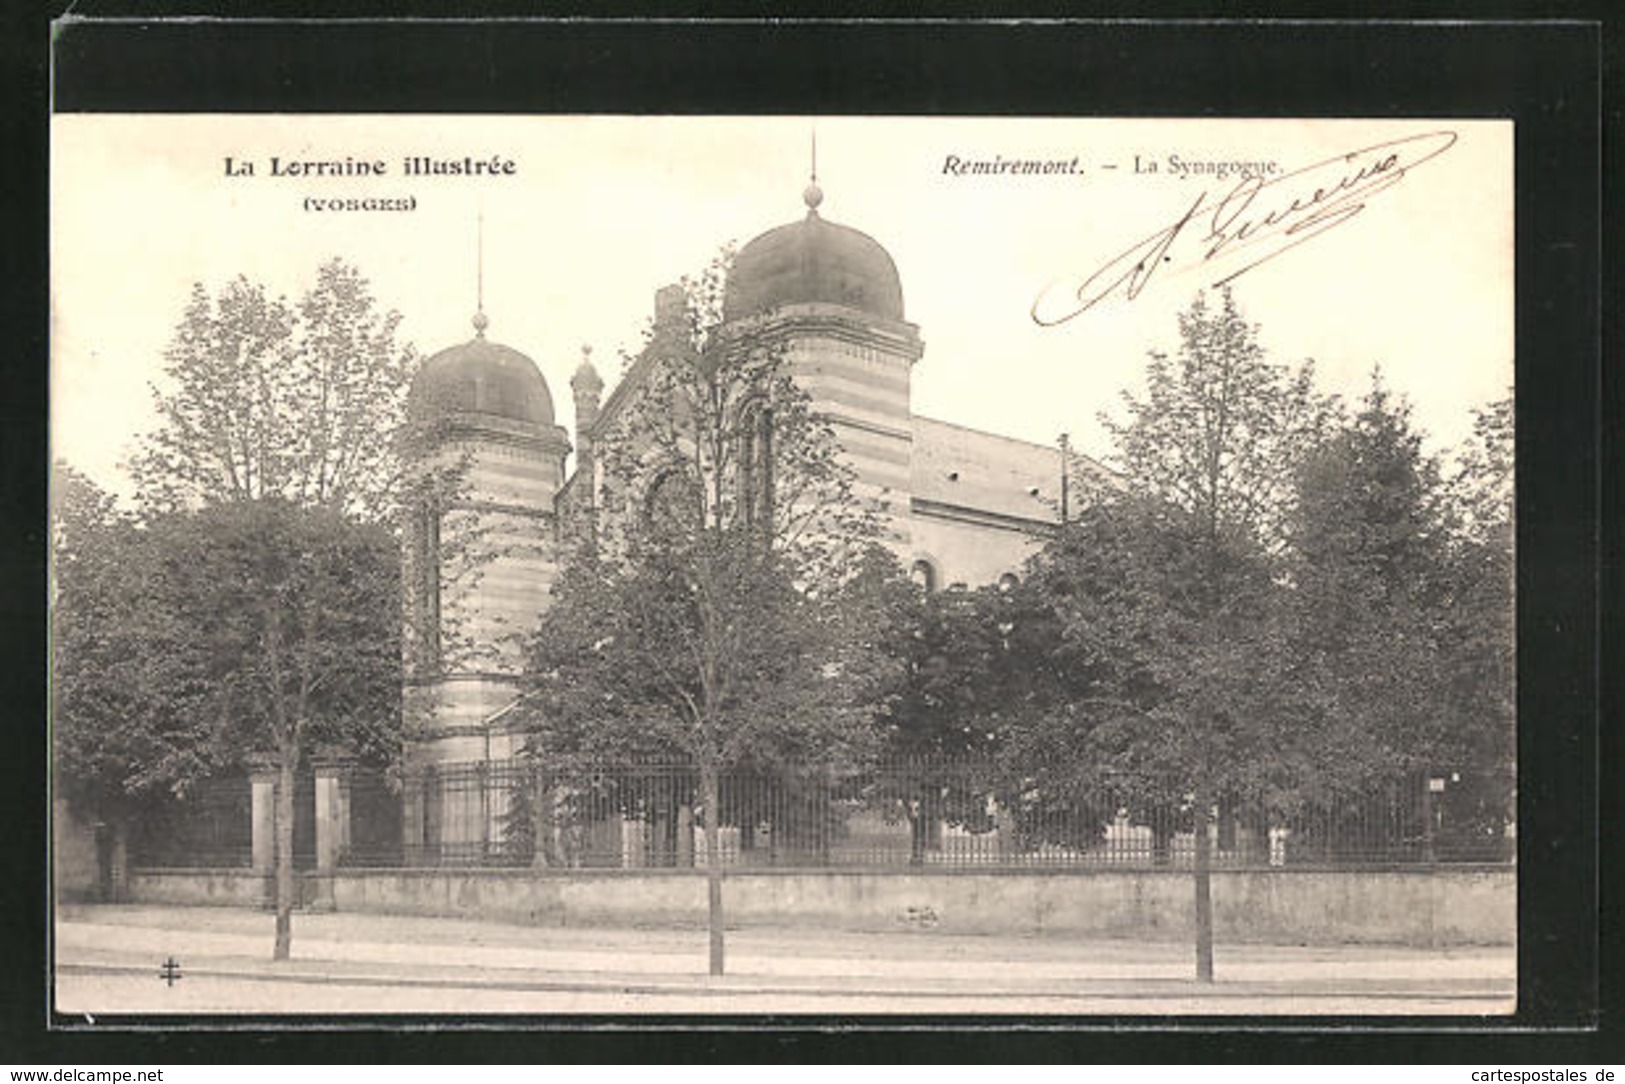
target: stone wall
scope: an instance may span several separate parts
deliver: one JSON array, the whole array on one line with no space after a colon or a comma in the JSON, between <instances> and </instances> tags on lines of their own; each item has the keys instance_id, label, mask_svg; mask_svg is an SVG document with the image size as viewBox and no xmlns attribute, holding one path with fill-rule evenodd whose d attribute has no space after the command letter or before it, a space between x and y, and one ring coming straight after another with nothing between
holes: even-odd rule
<instances>
[{"instance_id":1,"label":"stone wall","mask_svg":"<svg viewBox=\"0 0 1625 1084\"><path fill-rule=\"evenodd\" d=\"M270 876L248 870L137 869L131 872L129 880L129 903L258 907L267 906L274 898L274 884Z\"/></svg>"},{"instance_id":2,"label":"stone wall","mask_svg":"<svg viewBox=\"0 0 1625 1084\"><path fill-rule=\"evenodd\" d=\"M723 889L729 926L790 926L855 930L933 929L953 933L1046 934L1178 941L1191 935L1192 885L1189 871L943 872L833 870L729 873ZM1364 871L1293 869L1214 872L1213 891L1216 936L1222 940L1290 944L1397 943L1416 945L1512 944L1516 933L1516 872L1499 866ZM490 918L548 925L701 926L706 918L705 879L698 871L345 870L331 876L331 905L342 911ZM140 871L131 879L137 902L257 904L266 880L246 873Z\"/></svg>"}]
</instances>

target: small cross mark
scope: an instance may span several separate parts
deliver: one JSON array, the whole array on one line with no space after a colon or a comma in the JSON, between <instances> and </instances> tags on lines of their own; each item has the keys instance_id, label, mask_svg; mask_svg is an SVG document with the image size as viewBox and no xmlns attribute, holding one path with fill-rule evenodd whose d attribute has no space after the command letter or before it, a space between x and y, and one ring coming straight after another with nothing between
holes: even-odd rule
<instances>
[{"instance_id":1,"label":"small cross mark","mask_svg":"<svg viewBox=\"0 0 1625 1084\"><path fill-rule=\"evenodd\" d=\"M164 980L168 986L172 987L178 981L183 978L179 963L170 955L161 966L158 977Z\"/></svg>"}]
</instances>

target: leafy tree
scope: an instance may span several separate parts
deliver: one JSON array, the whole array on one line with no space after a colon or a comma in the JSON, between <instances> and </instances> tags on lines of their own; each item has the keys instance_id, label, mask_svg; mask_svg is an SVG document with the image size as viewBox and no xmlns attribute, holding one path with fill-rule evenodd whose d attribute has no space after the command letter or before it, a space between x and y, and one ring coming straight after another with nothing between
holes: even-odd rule
<instances>
[{"instance_id":1,"label":"leafy tree","mask_svg":"<svg viewBox=\"0 0 1625 1084\"><path fill-rule=\"evenodd\" d=\"M292 837L294 776L313 739L325 730L365 748L391 744L382 707L385 688L398 692L400 615L398 571L388 572L381 546L404 508L422 505L422 488L443 485L455 466L423 471L412 467L434 432L404 423L416 354L395 342L398 314L379 312L363 277L337 259L318 268L316 283L296 304L269 297L264 288L239 277L212 298L197 286L166 354L166 389L156 389L159 422L131 466L153 532L186 520L164 518L197 510L192 537L163 536L168 555L183 551L190 565L169 560L164 585L184 614L212 631L208 684L230 703L238 752L265 751L275 756L279 773L275 958L288 956L294 895Z\"/></svg>"},{"instance_id":2,"label":"leafy tree","mask_svg":"<svg viewBox=\"0 0 1625 1084\"><path fill-rule=\"evenodd\" d=\"M594 508L597 525L570 559L530 654L533 749L551 757L588 749L598 758L644 753L680 756L698 773L707 857L711 972L723 971L719 775L737 764L838 766L858 757L870 733L866 696L882 686L871 576L853 573L891 558L876 555L877 517L856 498L831 427L810 411L807 396L792 380L781 345L720 320L720 296L727 269L726 256L687 286L684 322L660 327L629 377L636 384L623 410L593 442L603 478Z\"/></svg>"},{"instance_id":3,"label":"leafy tree","mask_svg":"<svg viewBox=\"0 0 1625 1084\"><path fill-rule=\"evenodd\" d=\"M1510 552L1513 544L1514 470L1515 434L1514 400L1510 394L1475 411L1473 436L1457 456L1457 467L1450 484L1458 508L1459 528L1465 536L1484 544L1497 546Z\"/></svg>"},{"instance_id":4,"label":"leafy tree","mask_svg":"<svg viewBox=\"0 0 1625 1084\"><path fill-rule=\"evenodd\" d=\"M291 910L296 893L293 858L295 775L308 751L320 744L348 748L379 761L398 755L400 678L399 545L385 527L356 522L330 508L304 508L278 498L225 503L155 521L150 528L159 554L164 605L188 628L191 652L203 665L194 676L205 690L214 745L239 752L269 754L278 769L276 832L277 921L275 958L286 959L291 941Z\"/></svg>"},{"instance_id":5,"label":"leafy tree","mask_svg":"<svg viewBox=\"0 0 1625 1084\"><path fill-rule=\"evenodd\" d=\"M1330 801L1338 795L1357 793L1403 772L1418 773L1438 765L1443 738L1454 729L1447 700L1441 701L1442 679L1438 632L1448 594L1445 526L1437 466L1421 452L1421 436L1411 425L1407 409L1373 376L1372 386L1351 418L1298 466L1291 569L1296 681L1319 694L1319 747L1337 751L1317 766L1305 765L1304 790Z\"/></svg>"},{"instance_id":6,"label":"leafy tree","mask_svg":"<svg viewBox=\"0 0 1625 1084\"><path fill-rule=\"evenodd\" d=\"M1448 764L1462 764L1465 786L1447 792L1458 821L1498 858L1504 854L1506 826L1512 821L1516 705L1515 692L1514 419L1511 396L1487 405L1476 413L1473 439L1458 457L1458 469L1449 483L1455 510L1451 540L1452 577L1443 637L1449 695L1461 724L1444 751Z\"/></svg>"},{"instance_id":7,"label":"leafy tree","mask_svg":"<svg viewBox=\"0 0 1625 1084\"><path fill-rule=\"evenodd\" d=\"M130 821L158 801L209 774L217 755L192 640L168 603L158 571L158 555L147 532L116 510L112 497L66 463L54 466L52 492L52 730L56 787L76 809L109 825L113 832L113 883L121 886Z\"/></svg>"},{"instance_id":8,"label":"leafy tree","mask_svg":"<svg viewBox=\"0 0 1625 1084\"><path fill-rule=\"evenodd\" d=\"M1000 830L1000 847L1018 850L1047 843L1074 843L1078 840L1056 836L1056 827L1078 823L1076 818L1057 818L1053 797L1059 791L1040 778L1053 764L1037 751L1036 735L1051 732L1054 715L1089 678L1085 672L1057 664L1058 624L1043 592L1026 584L926 593L912 591L893 605L886 648L895 659L893 691L877 706L885 770L878 775L872 797L903 813L911 825L910 863L923 863L931 835L942 822L978 833Z\"/></svg>"},{"instance_id":9,"label":"leafy tree","mask_svg":"<svg viewBox=\"0 0 1625 1084\"><path fill-rule=\"evenodd\" d=\"M880 772L868 797L890 813L899 810L910 826L910 863L924 862L933 831L942 823L961 825L973 831L987 831L993 826L987 808L993 780L966 773L966 766L986 761L997 731L988 717L989 695L998 684L994 670L1001 653L987 593L956 590L928 594L909 585L906 593L899 593L892 610L894 632L886 638L886 648L897 659L896 688L876 714L883 741Z\"/></svg>"},{"instance_id":10,"label":"leafy tree","mask_svg":"<svg viewBox=\"0 0 1625 1084\"><path fill-rule=\"evenodd\" d=\"M160 509L277 497L305 507L328 507L372 522L389 517L398 507L409 480L401 443L416 432L405 423L407 397L417 360L413 349L396 344L397 312L380 312L357 269L335 259L318 267L316 283L296 305L268 296L264 287L239 276L212 298L197 284L165 355L167 388L153 388L159 423L130 465L145 506Z\"/></svg>"},{"instance_id":11,"label":"leafy tree","mask_svg":"<svg viewBox=\"0 0 1625 1084\"><path fill-rule=\"evenodd\" d=\"M313 741L342 745L378 761L397 753L399 546L382 527L360 525L330 510L302 509L281 500L247 501L158 515L142 526L111 513L109 500L68 468L59 468L55 571L53 719L57 770L69 797L113 824L122 838L126 823L222 771L240 770L251 753L271 753L281 769L278 825L292 854L292 771ZM292 878L292 862L279 866L278 878Z\"/></svg>"},{"instance_id":12,"label":"leafy tree","mask_svg":"<svg viewBox=\"0 0 1625 1084\"><path fill-rule=\"evenodd\" d=\"M1054 584L1062 642L1076 663L1098 679L1086 712L1078 705L1056 717L1079 753L1133 793L1184 818L1193 832L1197 978L1212 978L1211 843L1212 809L1221 802L1260 802L1289 778L1300 707L1284 679L1278 562L1287 547L1292 501L1292 467L1321 437L1332 405L1316 393L1309 365L1293 370L1270 362L1226 289L1215 304L1200 294L1181 318L1178 354L1151 354L1144 397L1124 395L1125 420L1102 419L1116 442L1119 484L1096 485L1083 513L1040 558L1037 576Z\"/></svg>"},{"instance_id":13,"label":"leafy tree","mask_svg":"<svg viewBox=\"0 0 1625 1084\"><path fill-rule=\"evenodd\" d=\"M1466 500L1442 479L1438 463L1422 451L1422 434L1412 425L1408 409L1376 377L1355 412L1300 466L1290 569L1295 683L1319 697L1313 746L1330 754L1303 768L1302 791L1329 806L1405 775L1421 800L1401 802L1392 834L1419 841L1428 855L1434 854L1436 800L1453 806L1445 820L1458 854L1497 851L1504 826L1511 765L1510 552L1494 544L1511 508L1496 499L1501 480L1491 466L1503 448L1482 448L1480 486ZM1435 799L1425 780L1446 778L1446 797ZM1314 841L1325 847L1337 846L1333 838Z\"/></svg>"},{"instance_id":14,"label":"leafy tree","mask_svg":"<svg viewBox=\"0 0 1625 1084\"><path fill-rule=\"evenodd\" d=\"M1012 800L1024 841L1087 848L1102 839L1105 818L1121 809L1152 828L1157 861L1168 862L1174 830L1190 826L1190 791L1184 772L1164 762L1185 752L1164 740L1157 717L1167 693L1156 672L1156 638L1169 633L1170 623L1155 611L1164 590L1155 562L1183 560L1180 540L1154 519L1155 507L1111 489L1102 489L1069 521L1033 563L1018 592L1025 602L1015 625L1028 631L1020 657L1031 698L1027 719L1003 736L1003 759L1015 781Z\"/></svg>"},{"instance_id":15,"label":"leafy tree","mask_svg":"<svg viewBox=\"0 0 1625 1084\"><path fill-rule=\"evenodd\" d=\"M1207 536L1210 553L1221 544L1278 556L1285 548L1295 492L1293 466L1321 437L1335 415L1335 402L1317 393L1311 362L1292 369L1269 360L1257 339L1257 328L1243 318L1228 287L1221 290L1216 308L1202 293L1179 318L1180 350L1174 357L1152 350L1147 364L1145 397L1122 394L1126 419L1100 418L1116 446L1114 467L1118 470L1122 489L1183 513Z\"/></svg>"}]
</instances>

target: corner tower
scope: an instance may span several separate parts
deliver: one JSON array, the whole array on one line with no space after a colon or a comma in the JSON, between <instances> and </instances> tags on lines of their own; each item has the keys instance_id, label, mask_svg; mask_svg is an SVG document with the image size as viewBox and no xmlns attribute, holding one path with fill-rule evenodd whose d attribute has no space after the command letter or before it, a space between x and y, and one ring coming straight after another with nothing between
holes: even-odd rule
<instances>
[{"instance_id":1,"label":"corner tower","mask_svg":"<svg viewBox=\"0 0 1625 1084\"><path fill-rule=\"evenodd\" d=\"M802 194L807 210L803 219L765 232L745 245L736 257L725 288L723 314L726 322L749 322L784 343L792 375L811 397L813 410L830 421L857 477L856 492L882 509L890 546L901 556L910 552L909 523L913 433L910 402L910 371L924 351L917 327L905 320L901 282L891 256L877 241L860 231L827 220L818 212L824 196L815 179Z\"/></svg>"},{"instance_id":2,"label":"corner tower","mask_svg":"<svg viewBox=\"0 0 1625 1084\"><path fill-rule=\"evenodd\" d=\"M487 317L480 311L474 318L475 338L429 357L415 377L408 406L415 453L415 508L405 535L405 703L415 764L508 756L514 743L499 719L518 694L522 645L546 608L557 572L555 497L563 481L570 440L555 422L552 396L536 364L523 353L486 339Z\"/></svg>"}]
</instances>

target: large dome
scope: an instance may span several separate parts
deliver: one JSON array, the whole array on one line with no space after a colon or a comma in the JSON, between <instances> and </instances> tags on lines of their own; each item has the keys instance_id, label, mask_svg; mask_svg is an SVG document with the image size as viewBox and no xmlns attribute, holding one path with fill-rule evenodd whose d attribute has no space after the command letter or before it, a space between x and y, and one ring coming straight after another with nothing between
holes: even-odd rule
<instances>
[{"instance_id":1,"label":"large dome","mask_svg":"<svg viewBox=\"0 0 1625 1084\"><path fill-rule=\"evenodd\" d=\"M466 413L483 414L550 428L555 420L552 396L535 362L515 349L485 340L483 332L477 338L434 354L423 364L413 381L410 400L412 416L419 419L446 413Z\"/></svg>"},{"instance_id":2,"label":"large dome","mask_svg":"<svg viewBox=\"0 0 1625 1084\"><path fill-rule=\"evenodd\" d=\"M805 197L810 209L804 219L770 230L751 241L737 254L725 289L724 318L733 319L762 313L782 305L815 302L843 305L889 320L903 321L903 300L900 280L893 259L877 241L860 231L824 220L815 210L822 196L816 186L810 186Z\"/></svg>"}]
</instances>

